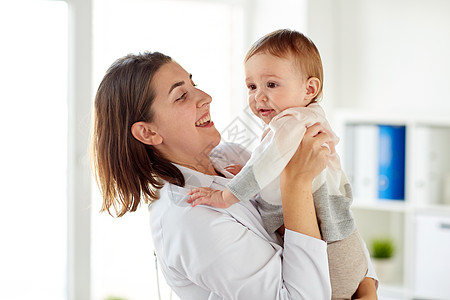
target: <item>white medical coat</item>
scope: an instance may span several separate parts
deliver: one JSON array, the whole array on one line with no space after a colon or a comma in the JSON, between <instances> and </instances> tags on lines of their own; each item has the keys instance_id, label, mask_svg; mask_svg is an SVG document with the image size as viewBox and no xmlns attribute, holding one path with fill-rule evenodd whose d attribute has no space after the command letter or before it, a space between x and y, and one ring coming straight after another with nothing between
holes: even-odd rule
<instances>
[{"instance_id":1,"label":"white medical coat","mask_svg":"<svg viewBox=\"0 0 450 300\"><path fill-rule=\"evenodd\" d=\"M211 300L222 299L233 300L330 299L331 291L326 248L326 242L287 229L284 238L284 244L277 233L270 234L264 229L260 215L253 201L237 203L226 209L222 209L200 205L192 208L186 201L188 191L195 187L208 187L222 190L233 176L223 168L234 163L244 165L250 155L238 145L229 143L220 145L212 152L211 159L216 169L226 177L207 175L178 165L185 178L186 184L184 188L168 183L160 190L160 199L150 205L150 223L154 244L161 270L168 284L182 300ZM369 272L367 276L376 278L368 256L369 264Z\"/></svg>"}]
</instances>

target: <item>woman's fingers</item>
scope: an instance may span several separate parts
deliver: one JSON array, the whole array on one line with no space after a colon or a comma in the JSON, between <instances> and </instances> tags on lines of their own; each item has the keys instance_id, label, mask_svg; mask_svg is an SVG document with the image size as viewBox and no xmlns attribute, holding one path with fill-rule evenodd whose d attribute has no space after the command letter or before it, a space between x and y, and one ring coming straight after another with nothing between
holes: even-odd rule
<instances>
[{"instance_id":1,"label":"woman's fingers","mask_svg":"<svg viewBox=\"0 0 450 300\"><path fill-rule=\"evenodd\" d=\"M324 128L320 123L316 123L310 126L306 129L305 135L312 136L314 137L315 136L322 132L324 132Z\"/></svg>"},{"instance_id":2,"label":"woman's fingers","mask_svg":"<svg viewBox=\"0 0 450 300\"><path fill-rule=\"evenodd\" d=\"M326 151L327 149L329 154L331 151L330 146L326 143L325 143L321 145L321 147L326 149Z\"/></svg>"},{"instance_id":3,"label":"woman's fingers","mask_svg":"<svg viewBox=\"0 0 450 300\"><path fill-rule=\"evenodd\" d=\"M320 145L330 142L330 137L326 132L323 126L319 123L316 123L306 129L305 136L315 138L313 139L316 143L320 143Z\"/></svg>"},{"instance_id":4,"label":"woman's fingers","mask_svg":"<svg viewBox=\"0 0 450 300\"><path fill-rule=\"evenodd\" d=\"M331 139L331 137L324 129L320 124L321 123L316 123L308 128L307 129L305 135L306 136L311 138L311 142L313 143L313 147L318 147L318 146L327 148L328 149L330 153L335 151L334 150L334 145Z\"/></svg>"},{"instance_id":5,"label":"woman's fingers","mask_svg":"<svg viewBox=\"0 0 450 300\"><path fill-rule=\"evenodd\" d=\"M330 147L325 146L330 139L329 135L325 132L323 127L318 123L308 127L302 141L300 144L291 160L284 170L288 173L283 174L291 178L302 178L306 180L313 180L325 167L328 161L328 156L330 152Z\"/></svg>"},{"instance_id":6,"label":"woman's fingers","mask_svg":"<svg viewBox=\"0 0 450 300\"><path fill-rule=\"evenodd\" d=\"M310 147L319 151L319 155L325 154L329 154L334 150L334 146L331 142L331 138L329 134L323 130L323 127L318 123L314 124L314 125L307 129L304 139L301 143L309 144Z\"/></svg>"}]
</instances>

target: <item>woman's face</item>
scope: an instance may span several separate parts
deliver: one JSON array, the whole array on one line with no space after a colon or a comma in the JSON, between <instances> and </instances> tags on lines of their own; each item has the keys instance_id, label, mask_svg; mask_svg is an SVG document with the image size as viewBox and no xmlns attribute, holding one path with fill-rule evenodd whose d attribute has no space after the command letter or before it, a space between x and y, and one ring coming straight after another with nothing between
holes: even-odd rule
<instances>
[{"instance_id":1,"label":"woman's face","mask_svg":"<svg viewBox=\"0 0 450 300\"><path fill-rule=\"evenodd\" d=\"M162 138L162 143L155 147L168 159L175 163L185 164L194 163L200 163L206 156L209 161L209 154L212 148L218 145L220 141L220 135L215 127L210 115L210 104L212 100L211 96L197 88L192 80L192 75L187 72L178 64L172 61L162 66L155 74L151 83L156 96L152 105L152 109L154 116L152 123L154 129Z\"/></svg>"}]
</instances>

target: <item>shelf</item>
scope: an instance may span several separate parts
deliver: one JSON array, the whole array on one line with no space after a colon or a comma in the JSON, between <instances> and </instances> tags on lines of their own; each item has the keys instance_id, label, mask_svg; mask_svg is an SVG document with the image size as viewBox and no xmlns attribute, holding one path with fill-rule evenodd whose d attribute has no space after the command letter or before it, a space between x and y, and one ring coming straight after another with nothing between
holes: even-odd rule
<instances>
[{"instance_id":1,"label":"shelf","mask_svg":"<svg viewBox=\"0 0 450 300\"><path fill-rule=\"evenodd\" d=\"M403 201L387 200L374 200L370 202L358 202L356 198L352 205L352 209L359 210L371 210L375 211L396 212L421 212L448 215L450 214L450 205L446 204L418 204L414 205Z\"/></svg>"},{"instance_id":2,"label":"shelf","mask_svg":"<svg viewBox=\"0 0 450 300\"><path fill-rule=\"evenodd\" d=\"M337 123L342 125L343 123L350 124L385 124L398 125L405 124L403 125L414 124L432 126L441 126L450 127L450 119L448 114L439 113L425 115L421 114L411 114L407 112L400 113L396 112L390 112L375 110L368 111L362 110L343 109L334 114L334 118L337 122Z\"/></svg>"},{"instance_id":3,"label":"shelf","mask_svg":"<svg viewBox=\"0 0 450 300\"><path fill-rule=\"evenodd\" d=\"M404 113L345 110L335 115L335 130L341 141L336 148L341 157L342 165L352 185L354 200L351 208L358 228L370 251L374 239L387 237L394 241L395 252L392 258L393 263L394 277L383 280L380 275L380 285L378 293L380 300L450 299L450 288L446 282L450 276L450 264L448 258L450 250L450 119L447 115L438 114L429 116ZM405 192L395 197L393 193L387 196L403 200L382 200L377 198L383 197L385 178L389 184L396 183L395 188ZM383 162L385 149L389 149L389 172L385 173ZM396 136L396 126L401 126L404 133L399 140ZM387 127L379 125L387 125L392 134L388 133L387 138L391 144L383 140ZM396 142L404 140L404 145L398 147ZM403 179L398 181L389 176L397 176ZM404 165L397 163L404 157Z\"/></svg>"},{"instance_id":4,"label":"shelf","mask_svg":"<svg viewBox=\"0 0 450 300\"><path fill-rule=\"evenodd\" d=\"M417 205L414 207L414 211L417 212L431 213L435 214L450 215L450 205L446 204L437 204L433 205L429 204L428 205L424 204L420 204L422 205Z\"/></svg>"},{"instance_id":5,"label":"shelf","mask_svg":"<svg viewBox=\"0 0 450 300\"><path fill-rule=\"evenodd\" d=\"M351 208L358 209L372 210L381 211L404 212L405 211L412 206L408 204L403 201L389 200L375 200L362 202L358 202L356 198Z\"/></svg>"}]
</instances>

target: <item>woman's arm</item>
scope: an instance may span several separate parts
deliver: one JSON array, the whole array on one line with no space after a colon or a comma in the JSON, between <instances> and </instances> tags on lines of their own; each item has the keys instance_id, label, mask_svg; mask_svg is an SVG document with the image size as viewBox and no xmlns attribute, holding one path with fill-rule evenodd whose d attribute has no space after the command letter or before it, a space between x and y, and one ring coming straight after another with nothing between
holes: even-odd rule
<instances>
[{"instance_id":1,"label":"woman's arm","mask_svg":"<svg viewBox=\"0 0 450 300\"><path fill-rule=\"evenodd\" d=\"M297 256L304 253L303 249L295 246L294 238L303 235L309 236L311 243L315 240L320 243L326 248L326 244L322 241L317 220L312 194L312 181L326 166L328 159L329 149L322 145L329 140L327 133L322 132L323 127L317 124L308 128L302 141L296 152L282 173L280 179L283 207L283 214L286 231L284 238L283 267L283 275L285 284L288 288L290 284L289 278L302 276L304 283L309 282L310 295L306 295L305 299L331 299L331 286L327 261L323 270L323 259L327 260L327 254L320 258L312 259L297 259L301 271L301 264L303 264L311 270L300 275L297 270L291 266L290 261L295 261ZM319 291L323 292L319 298L313 295ZM317 247L318 254L322 252L323 248ZM315 269L322 271L314 273L310 271ZM298 298L293 295L293 299Z\"/></svg>"},{"instance_id":2,"label":"woman's arm","mask_svg":"<svg viewBox=\"0 0 450 300\"><path fill-rule=\"evenodd\" d=\"M296 224L295 215L302 217L314 213L314 207L308 206L313 201L310 190L312 179L326 166L326 154L319 149L326 139L323 134L316 135L320 131L317 126L309 130L300 147L285 174L284 194L285 202L295 210L294 214L287 213L287 228L284 239L284 248L271 240L262 226L260 219L251 203L242 203L225 211L200 206L195 208L172 205L169 209L171 214L153 211L152 223L162 228L163 245L159 248L165 257L160 256L167 268L173 276L187 279L204 290L216 294L225 299L259 299L263 300L312 299L331 299L331 290L326 249L326 245L320 238L316 219L310 216L311 222ZM300 167L303 171L300 177L298 172L290 169ZM180 196L185 196L187 191L179 191ZM307 211L301 211L305 207L309 207ZM172 190L166 197L174 194ZM174 202L165 201L160 204ZM156 216L161 216L160 222ZM303 193L296 193L300 189Z\"/></svg>"},{"instance_id":3,"label":"woman's arm","mask_svg":"<svg viewBox=\"0 0 450 300\"><path fill-rule=\"evenodd\" d=\"M328 159L329 149L323 145L328 141L329 137L326 133L322 132L322 128L318 123L308 128L302 142L291 160L282 173L280 178L283 207L284 222L285 228L297 232L319 239L321 238L312 195L312 180L325 168Z\"/></svg>"},{"instance_id":4,"label":"woman's arm","mask_svg":"<svg viewBox=\"0 0 450 300\"><path fill-rule=\"evenodd\" d=\"M288 300L331 299L331 290L326 249L326 243L318 239L286 229L284 248L271 238L262 226L260 218L253 204L242 203L233 206L225 211L210 207L202 206L193 208L183 202L187 189L173 186L171 191L163 190L161 199L154 204L152 210L152 229L156 247L164 273L170 274L168 281L180 295L184 293L186 299L207 299L185 289L192 282L197 288L192 285L189 289L206 291L211 294L216 294L220 299L241 300L247 299L270 300Z\"/></svg>"}]
</instances>

